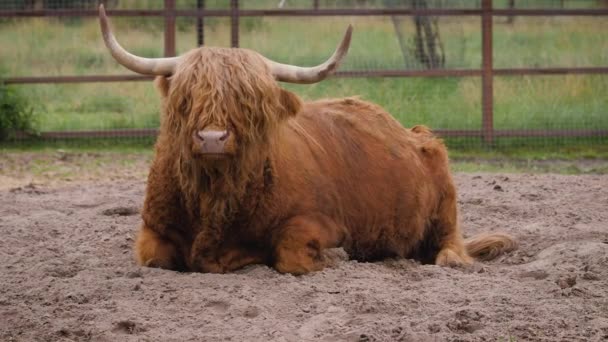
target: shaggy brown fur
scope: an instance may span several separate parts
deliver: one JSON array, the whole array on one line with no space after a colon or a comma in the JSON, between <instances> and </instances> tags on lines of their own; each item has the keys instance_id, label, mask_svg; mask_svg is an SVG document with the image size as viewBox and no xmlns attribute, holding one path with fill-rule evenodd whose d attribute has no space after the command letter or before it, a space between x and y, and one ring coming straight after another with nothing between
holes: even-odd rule
<instances>
[{"instance_id":1,"label":"shaggy brown fur","mask_svg":"<svg viewBox=\"0 0 608 342\"><path fill-rule=\"evenodd\" d=\"M144 222L136 242L136 253L139 264L172 269L211 272L228 272L252 263L266 263L281 272L300 274L323 269L322 249L342 246L353 259L374 260L391 256L414 258L422 262L443 265L460 265L472 263L472 257L494 256L516 246L510 237L496 234L475 238L465 245L458 224L456 192L449 170L446 147L425 126L405 129L379 106L354 98L323 100L303 104L297 96L280 88L257 52L241 49L201 48L189 52L170 78L158 77L157 85L163 98L164 113L154 161L151 167L142 218ZM226 157L200 155L192 139L192 133L209 127L234 132Z\"/></svg>"}]
</instances>

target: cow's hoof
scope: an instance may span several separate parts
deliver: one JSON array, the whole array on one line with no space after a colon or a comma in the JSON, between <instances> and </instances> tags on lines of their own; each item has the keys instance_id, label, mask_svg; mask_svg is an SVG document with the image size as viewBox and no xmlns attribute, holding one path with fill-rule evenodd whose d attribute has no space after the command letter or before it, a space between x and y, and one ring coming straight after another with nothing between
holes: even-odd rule
<instances>
[{"instance_id":1,"label":"cow's hoof","mask_svg":"<svg viewBox=\"0 0 608 342\"><path fill-rule=\"evenodd\" d=\"M318 271L322 270L324 268L324 264L320 262L312 263L305 263L293 264L281 262L277 262L275 265L275 268L278 272L286 274L291 274L296 276Z\"/></svg>"},{"instance_id":2,"label":"cow's hoof","mask_svg":"<svg viewBox=\"0 0 608 342\"><path fill-rule=\"evenodd\" d=\"M435 264L445 267L459 267L466 266L472 264L472 258L465 254L467 252L458 253L449 248L444 248L437 255Z\"/></svg>"},{"instance_id":3,"label":"cow's hoof","mask_svg":"<svg viewBox=\"0 0 608 342\"><path fill-rule=\"evenodd\" d=\"M149 267L168 269L176 269L179 264L175 262L178 258L177 251L175 245L168 241L162 238L155 232L145 227L139 232L135 245L135 257L139 265Z\"/></svg>"},{"instance_id":4,"label":"cow's hoof","mask_svg":"<svg viewBox=\"0 0 608 342\"><path fill-rule=\"evenodd\" d=\"M172 269L172 264L169 262L165 260L155 259L150 259L148 260L142 261L142 265L146 267L155 268L168 269Z\"/></svg>"},{"instance_id":5,"label":"cow's hoof","mask_svg":"<svg viewBox=\"0 0 608 342\"><path fill-rule=\"evenodd\" d=\"M322 270L325 266L325 262L323 257L318 248L307 248L294 251L286 248L280 248L279 251L277 261L274 267L279 273L289 273L293 275L300 275Z\"/></svg>"}]
</instances>

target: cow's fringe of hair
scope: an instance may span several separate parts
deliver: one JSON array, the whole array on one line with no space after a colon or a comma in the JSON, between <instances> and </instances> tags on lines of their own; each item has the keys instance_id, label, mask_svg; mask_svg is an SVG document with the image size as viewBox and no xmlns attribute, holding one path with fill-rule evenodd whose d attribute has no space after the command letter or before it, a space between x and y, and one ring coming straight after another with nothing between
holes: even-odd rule
<instances>
[{"instance_id":1,"label":"cow's fringe of hair","mask_svg":"<svg viewBox=\"0 0 608 342\"><path fill-rule=\"evenodd\" d=\"M280 121L286 117L286 110L281 102L280 89L263 61L257 53L245 49L201 48L188 53L171 78L164 105L165 115L162 134L169 134L178 146L174 151L177 155L176 170L180 184L186 196L185 201L191 209L206 213L208 217L203 220L222 224L233 214L246 192L248 184L262 174L271 141L275 136ZM236 134L238 145L237 154L225 160L207 162L193 155L192 132L214 126L219 129L229 129Z\"/></svg>"},{"instance_id":2,"label":"cow's fringe of hair","mask_svg":"<svg viewBox=\"0 0 608 342\"><path fill-rule=\"evenodd\" d=\"M465 240L465 246L469 255L477 259L486 261L491 260L503 254L514 250L518 247L518 243L509 235L502 233L484 233L472 237Z\"/></svg>"}]
</instances>

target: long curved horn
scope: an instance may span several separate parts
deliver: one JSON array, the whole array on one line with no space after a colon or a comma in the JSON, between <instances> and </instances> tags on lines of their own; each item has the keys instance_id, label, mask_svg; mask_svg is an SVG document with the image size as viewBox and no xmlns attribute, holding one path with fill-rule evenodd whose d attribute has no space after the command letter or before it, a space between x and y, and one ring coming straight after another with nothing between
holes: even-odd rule
<instances>
[{"instance_id":1,"label":"long curved horn","mask_svg":"<svg viewBox=\"0 0 608 342\"><path fill-rule=\"evenodd\" d=\"M116 61L127 68L137 73L149 75L171 75L180 59L180 57L162 58L154 58L154 59L139 57L132 54L127 51L121 46L119 44L110 30L109 24L103 4L100 4L99 9L99 15L101 30L105 44Z\"/></svg>"},{"instance_id":2,"label":"long curved horn","mask_svg":"<svg viewBox=\"0 0 608 342\"><path fill-rule=\"evenodd\" d=\"M350 45L353 29L352 25L349 25L341 42L331 57L325 63L312 67L302 67L275 62L265 57L263 57L271 69L271 71L275 78L279 81L305 84L318 82L324 79L334 71L336 70L342 60L346 55Z\"/></svg>"}]
</instances>

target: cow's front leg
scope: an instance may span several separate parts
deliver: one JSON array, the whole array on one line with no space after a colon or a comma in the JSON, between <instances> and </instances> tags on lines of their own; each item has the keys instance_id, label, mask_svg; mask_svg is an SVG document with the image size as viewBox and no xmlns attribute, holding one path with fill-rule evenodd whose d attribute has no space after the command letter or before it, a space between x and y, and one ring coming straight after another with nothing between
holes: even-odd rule
<instances>
[{"instance_id":1,"label":"cow's front leg","mask_svg":"<svg viewBox=\"0 0 608 342\"><path fill-rule=\"evenodd\" d=\"M135 246L135 257L138 263L143 266L156 267L175 270L186 270L186 259L184 255L188 254L189 244L189 232L180 228L187 227L187 214L183 206L178 182L173 175L174 155L167 150L157 148L157 153L149 172L145 199L142 211L142 218L143 222L136 239ZM167 146L167 142L160 141L157 146ZM166 139L161 135L161 139Z\"/></svg>"},{"instance_id":2,"label":"cow's front leg","mask_svg":"<svg viewBox=\"0 0 608 342\"><path fill-rule=\"evenodd\" d=\"M141 228L135 242L135 256L138 263L140 266L154 267L175 270L184 270L184 263L175 244L167 239L162 237L144 224Z\"/></svg>"},{"instance_id":3,"label":"cow's front leg","mask_svg":"<svg viewBox=\"0 0 608 342\"><path fill-rule=\"evenodd\" d=\"M265 254L259 250L235 246L227 248L221 250L220 255L218 259L218 263L225 272L230 272L252 264L257 264L266 263L267 258Z\"/></svg>"},{"instance_id":4,"label":"cow's front leg","mask_svg":"<svg viewBox=\"0 0 608 342\"><path fill-rule=\"evenodd\" d=\"M334 222L327 218L321 217L308 217L298 216L289 220L284 227L278 231L274 239L275 269L282 273L290 273L295 275L299 275L323 269L325 266L322 250L326 248L339 247L346 235L345 230L338 227Z\"/></svg>"},{"instance_id":5,"label":"cow's front leg","mask_svg":"<svg viewBox=\"0 0 608 342\"><path fill-rule=\"evenodd\" d=\"M444 198L438 210L438 218L434 227L435 231L434 235L440 238L438 242L440 249L436 257L435 264L442 266L448 266L452 267L470 265L473 261L466 250L460 229L458 224L457 209L457 205L455 191L450 191Z\"/></svg>"},{"instance_id":6,"label":"cow's front leg","mask_svg":"<svg viewBox=\"0 0 608 342\"><path fill-rule=\"evenodd\" d=\"M223 273L230 272L251 264L261 263L265 263L267 257L263 252L257 249L245 247L234 241L222 241L219 236L211 232L200 232L197 236L192 246L190 261L192 269L200 272L219 273Z\"/></svg>"}]
</instances>

